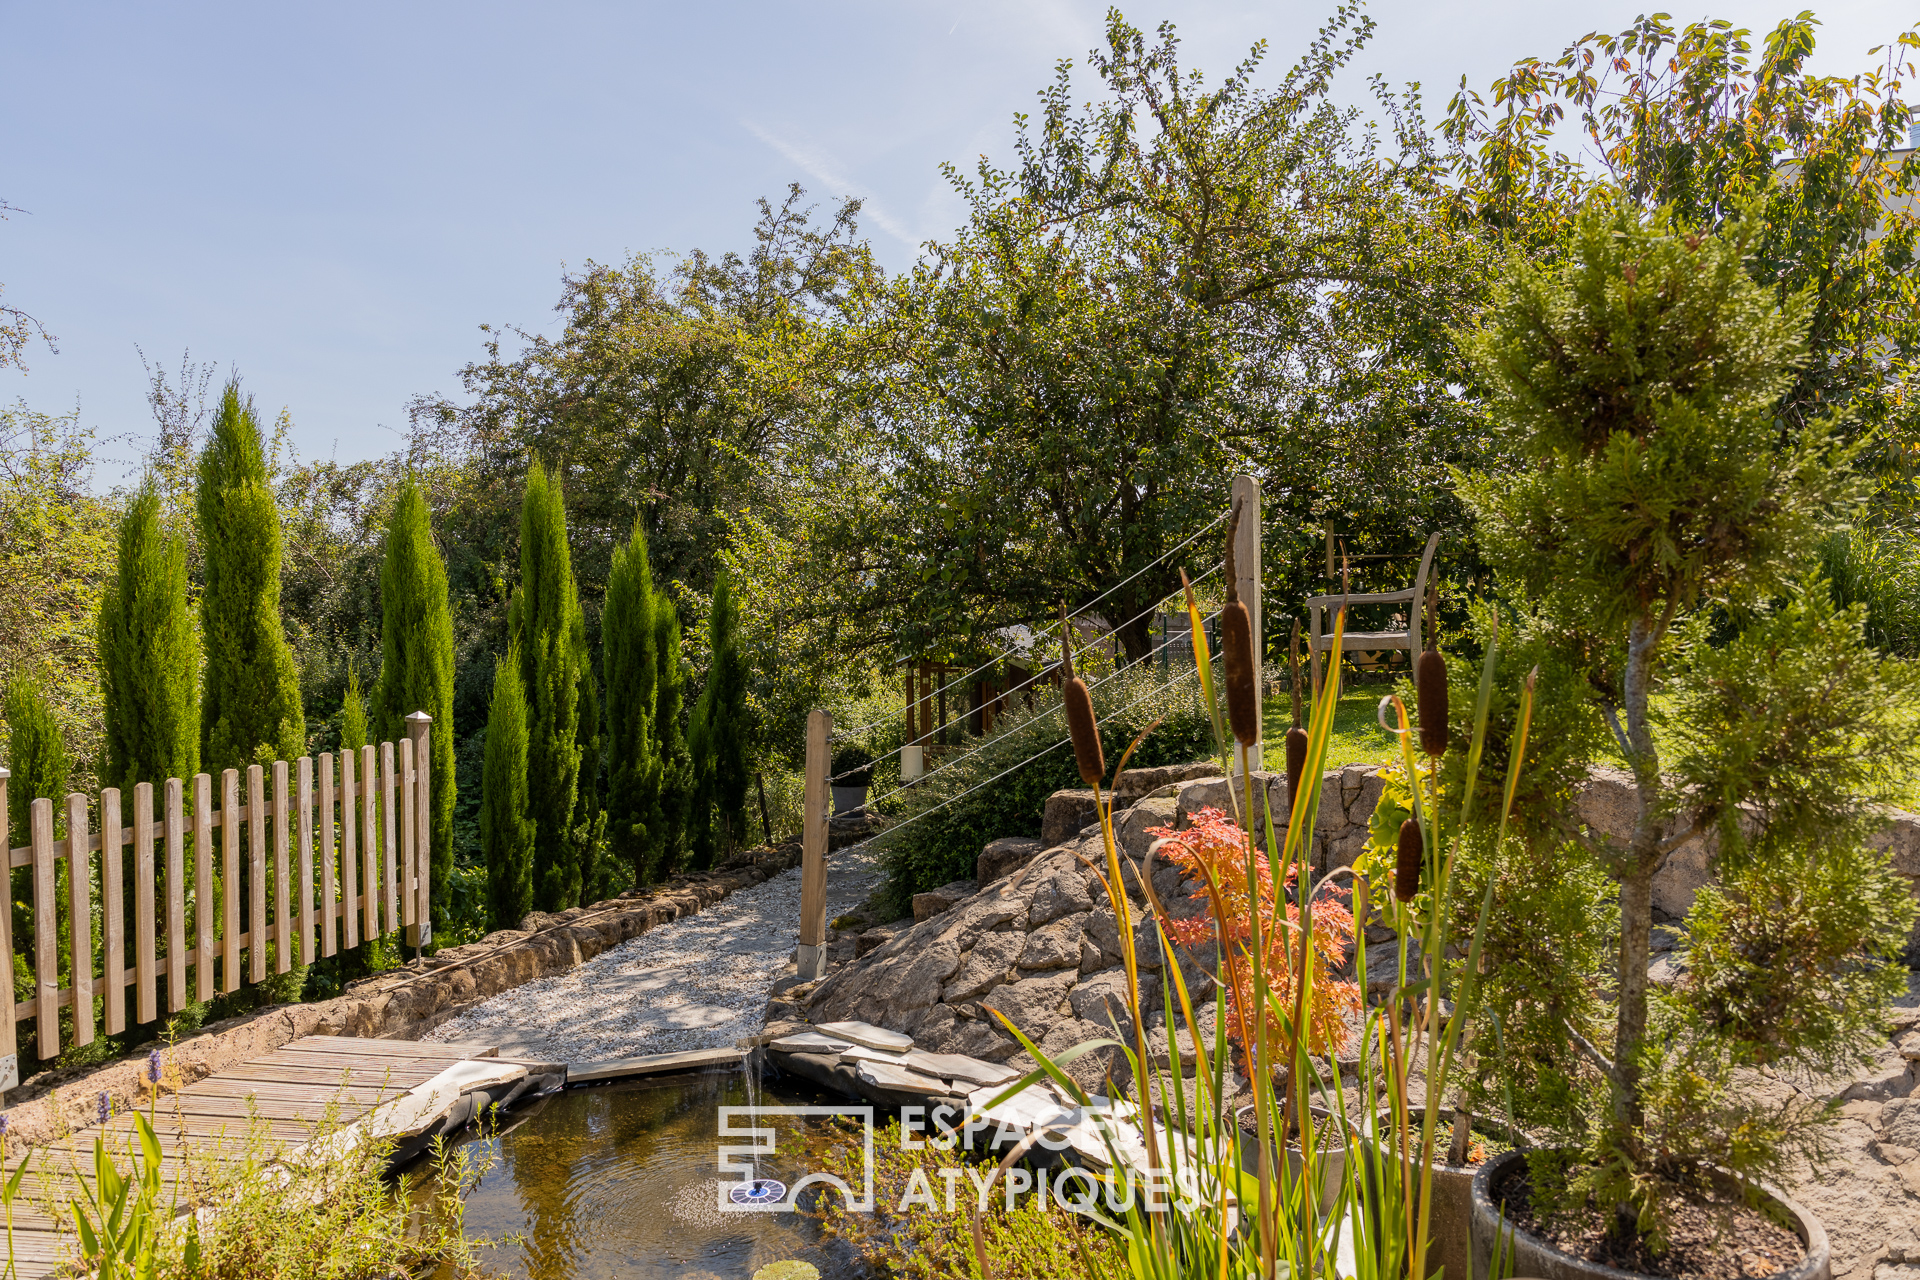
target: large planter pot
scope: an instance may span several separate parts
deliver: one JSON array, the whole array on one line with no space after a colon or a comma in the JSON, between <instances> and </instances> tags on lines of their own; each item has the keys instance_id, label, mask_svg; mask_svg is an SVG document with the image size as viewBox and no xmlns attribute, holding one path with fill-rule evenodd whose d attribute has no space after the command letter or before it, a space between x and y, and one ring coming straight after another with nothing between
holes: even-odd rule
<instances>
[{"instance_id":1,"label":"large planter pot","mask_svg":"<svg viewBox=\"0 0 1920 1280\"><path fill-rule=\"evenodd\" d=\"M1518 1151L1501 1154L1481 1167L1472 1180L1472 1274L1475 1280L1488 1280L1496 1237L1507 1240L1506 1251L1511 1274L1548 1280L1644 1280L1643 1274L1572 1258L1544 1240L1504 1220L1499 1208L1502 1186L1525 1156ZM1762 1185L1762 1197L1781 1210L1807 1250L1799 1263L1776 1273L1768 1280L1832 1280L1830 1249L1823 1227L1811 1214L1779 1190Z\"/></svg>"},{"instance_id":2,"label":"large planter pot","mask_svg":"<svg viewBox=\"0 0 1920 1280\"><path fill-rule=\"evenodd\" d=\"M1441 1155L1432 1164L1432 1206L1429 1218L1429 1248L1426 1275L1444 1267L1446 1280L1465 1280L1472 1275L1472 1185L1481 1165L1452 1165L1444 1157L1451 1140L1453 1111L1442 1111L1436 1132L1436 1151ZM1512 1142L1503 1125L1477 1116L1473 1124L1483 1132L1492 1132ZM1409 1108L1409 1123L1416 1128L1424 1121L1424 1108ZM1390 1126L1385 1115L1377 1122L1383 1135ZM1390 1154L1398 1152L1397 1144L1387 1143Z\"/></svg>"},{"instance_id":3,"label":"large planter pot","mask_svg":"<svg viewBox=\"0 0 1920 1280\"><path fill-rule=\"evenodd\" d=\"M840 786L836 785L831 787L834 816L844 816L855 813L864 806L868 792L868 786Z\"/></svg>"},{"instance_id":4,"label":"large planter pot","mask_svg":"<svg viewBox=\"0 0 1920 1280\"><path fill-rule=\"evenodd\" d=\"M1315 1144L1319 1154L1320 1175L1318 1193L1318 1212L1323 1216L1331 1212L1339 1197L1346 1175L1346 1145L1337 1134L1338 1117L1325 1108L1314 1106L1313 1111ZM1240 1143L1242 1166L1248 1173L1256 1173L1259 1167L1260 1138L1253 1130L1254 1114L1251 1105L1238 1109L1236 1126ZM1291 1177L1300 1177L1304 1162L1301 1149L1296 1143L1288 1143L1286 1149L1287 1166Z\"/></svg>"}]
</instances>

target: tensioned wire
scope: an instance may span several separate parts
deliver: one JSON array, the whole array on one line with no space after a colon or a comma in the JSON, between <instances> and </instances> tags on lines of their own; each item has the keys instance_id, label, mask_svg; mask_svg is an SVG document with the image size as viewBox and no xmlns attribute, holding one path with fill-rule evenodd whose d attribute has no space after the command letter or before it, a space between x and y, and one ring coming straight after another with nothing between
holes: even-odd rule
<instances>
[{"instance_id":1,"label":"tensioned wire","mask_svg":"<svg viewBox=\"0 0 1920 1280\"><path fill-rule=\"evenodd\" d=\"M1189 546L1226 520L1231 512L1222 514L1178 545L1067 615L1068 621L1091 609L1102 600ZM1012 645L971 670L921 697L931 698L961 684L1012 654L1031 648L1032 644L1052 632L1043 628L1034 634L1029 645ZM856 736L893 718L892 712L862 726L837 731L830 740L837 742Z\"/></svg>"},{"instance_id":2,"label":"tensioned wire","mask_svg":"<svg viewBox=\"0 0 1920 1280\"><path fill-rule=\"evenodd\" d=\"M1089 690L1095 689L1114 678L1123 672L1151 659L1169 647L1179 642L1180 637L1170 636L1154 647L1141 657L1118 667L1112 672L1089 686ZM986 747L988 743L984 742L962 754L944 762L922 775L920 779L915 779L916 783L934 775L941 770L958 763ZM830 784L848 776L862 772L878 762L882 757L877 756L862 764L829 777L826 781ZM1161 603L1157 602L1114 628L1117 631L1150 614L1159 610ZM1222 572L1225 563L1214 567L1198 577L1190 580L1190 585L1204 581L1215 573ZM916 745L927 740L923 737L904 745ZM1219 616L1217 612L1202 621L1211 622ZM897 794L899 789L887 795ZM894 753L888 752L882 754L889 755Z\"/></svg>"},{"instance_id":3,"label":"tensioned wire","mask_svg":"<svg viewBox=\"0 0 1920 1280\"><path fill-rule=\"evenodd\" d=\"M896 825L838 851L844 853L860 849L880 838L896 833L913 822L930 815L946 807L1071 742L1070 736L1055 742L1022 761L967 789L901 821ZM1155 688L1112 715L1123 714L1145 701L1174 687L1182 681L1198 673L1197 665L1179 676ZM1217 654L1212 661L1218 662Z\"/></svg>"}]
</instances>

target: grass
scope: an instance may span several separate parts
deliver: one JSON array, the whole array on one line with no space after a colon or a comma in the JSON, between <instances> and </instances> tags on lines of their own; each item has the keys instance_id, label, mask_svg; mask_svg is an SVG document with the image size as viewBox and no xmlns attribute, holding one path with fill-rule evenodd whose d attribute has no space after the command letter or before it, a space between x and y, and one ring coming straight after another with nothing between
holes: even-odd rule
<instances>
[{"instance_id":1,"label":"grass","mask_svg":"<svg viewBox=\"0 0 1920 1280\"><path fill-rule=\"evenodd\" d=\"M1397 748L1393 739L1380 728L1375 715L1380 698L1392 690L1389 680L1369 681L1361 685L1346 684L1335 710L1334 724L1326 758L1326 768L1332 770L1351 764L1387 764L1397 757ZM1291 697L1284 692L1267 698L1263 706L1263 726L1267 768L1284 771L1283 738L1292 721Z\"/></svg>"}]
</instances>

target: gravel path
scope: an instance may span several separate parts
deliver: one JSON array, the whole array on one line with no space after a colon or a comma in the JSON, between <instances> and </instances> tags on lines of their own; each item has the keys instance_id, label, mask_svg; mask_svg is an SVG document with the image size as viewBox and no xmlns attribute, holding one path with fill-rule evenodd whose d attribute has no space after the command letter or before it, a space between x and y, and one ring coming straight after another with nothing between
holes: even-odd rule
<instances>
[{"instance_id":1,"label":"gravel path","mask_svg":"<svg viewBox=\"0 0 1920 1280\"><path fill-rule=\"evenodd\" d=\"M644 1055L728 1046L761 1030L770 986L784 968L796 944L800 909L800 871L797 867L760 884L743 889L695 914L657 927L565 973L535 980L482 1003L439 1027L425 1039L436 1042L463 1041L497 1044L503 1052L578 1066ZM834 855L828 875L828 919L856 907L880 880L879 868L867 853L850 851Z\"/></svg>"}]
</instances>

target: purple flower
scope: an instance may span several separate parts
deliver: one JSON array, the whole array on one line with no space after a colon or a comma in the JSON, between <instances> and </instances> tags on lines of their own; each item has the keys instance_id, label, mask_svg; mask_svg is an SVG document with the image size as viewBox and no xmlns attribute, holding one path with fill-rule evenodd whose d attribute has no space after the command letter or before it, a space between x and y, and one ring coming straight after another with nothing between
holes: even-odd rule
<instances>
[{"instance_id":1,"label":"purple flower","mask_svg":"<svg viewBox=\"0 0 1920 1280\"><path fill-rule=\"evenodd\" d=\"M8 1114L4 1112L0 1112L0 1136L4 1136L7 1131L8 1125Z\"/></svg>"},{"instance_id":2,"label":"purple flower","mask_svg":"<svg viewBox=\"0 0 1920 1280\"><path fill-rule=\"evenodd\" d=\"M150 1084L158 1085L161 1081L163 1072L161 1051L156 1049L149 1052L147 1066L147 1078Z\"/></svg>"},{"instance_id":3,"label":"purple flower","mask_svg":"<svg viewBox=\"0 0 1920 1280\"><path fill-rule=\"evenodd\" d=\"M111 1114L111 1096L109 1092L103 1090L99 1095L97 1112L98 1122L103 1123L107 1122Z\"/></svg>"}]
</instances>

